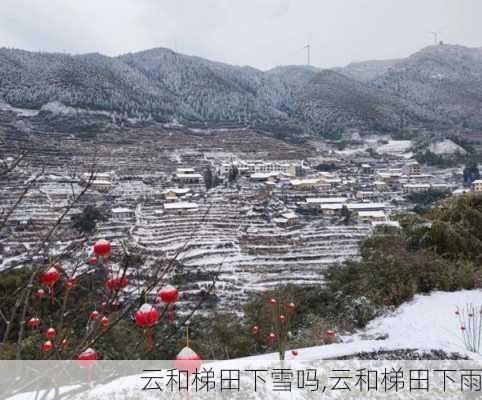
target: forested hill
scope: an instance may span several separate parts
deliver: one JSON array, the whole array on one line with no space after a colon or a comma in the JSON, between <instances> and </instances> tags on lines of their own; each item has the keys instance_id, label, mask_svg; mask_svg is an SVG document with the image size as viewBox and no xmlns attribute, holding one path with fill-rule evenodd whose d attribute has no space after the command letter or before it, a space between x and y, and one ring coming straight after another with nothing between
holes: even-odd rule
<instances>
[{"instance_id":1,"label":"forested hill","mask_svg":"<svg viewBox=\"0 0 482 400\"><path fill-rule=\"evenodd\" d=\"M110 58L99 54L73 55L54 53L38 53L4 48L0 49L0 100L15 107L39 109L47 103L57 101L69 106L153 118L161 121L204 122L228 122L241 125L272 127L295 127L306 132L324 134L351 128L367 131L392 132L408 127L427 127L431 129L450 127L482 128L482 50L459 46L442 45L428 47L405 59L351 64L334 72L306 66L285 66L263 71L248 67L235 66L177 53L168 49L160 48Z\"/></svg>"}]
</instances>

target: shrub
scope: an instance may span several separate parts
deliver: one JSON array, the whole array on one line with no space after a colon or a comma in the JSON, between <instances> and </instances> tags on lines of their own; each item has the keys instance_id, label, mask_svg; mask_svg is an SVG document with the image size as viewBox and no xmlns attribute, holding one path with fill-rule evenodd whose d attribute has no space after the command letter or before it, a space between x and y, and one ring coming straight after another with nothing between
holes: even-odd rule
<instances>
[{"instance_id":1,"label":"shrub","mask_svg":"<svg viewBox=\"0 0 482 400\"><path fill-rule=\"evenodd\" d=\"M338 290L345 296L356 298L366 296L367 300L379 306L398 306L404 302L411 300L416 293L425 293L435 290L448 290L469 289L474 287L477 268L469 261L454 261L435 255L431 251L424 249L411 250L407 243L401 235L376 235L364 242L361 247L362 260L358 262L347 262L343 265L330 267L326 273L327 283L333 292Z\"/></svg>"},{"instance_id":2,"label":"shrub","mask_svg":"<svg viewBox=\"0 0 482 400\"><path fill-rule=\"evenodd\" d=\"M93 232L96 227L97 221L105 221L106 218L101 211L97 208L89 205L83 209L82 213L74 215L71 218L74 228L80 232L89 234Z\"/></svg>"}]
</instances>

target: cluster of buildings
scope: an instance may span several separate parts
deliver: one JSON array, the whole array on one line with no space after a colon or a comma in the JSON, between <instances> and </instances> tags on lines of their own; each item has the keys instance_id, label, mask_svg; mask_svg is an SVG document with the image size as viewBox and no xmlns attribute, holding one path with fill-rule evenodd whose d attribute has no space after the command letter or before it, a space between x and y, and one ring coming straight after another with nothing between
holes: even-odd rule
<instances>
[{"instance_id":1,"label":"cluster of buildings","mask_svg":"<svg viewBox=\"0 0 482 400\"><path fill-rule=\"evenodd\" d=\"M339 161L335 169L328 172L316 168L321 159L278 161L232 159L228 160L214 157L209 160L210 168L218 178L221 186L228 184L228 177L236 170L236 180L244 185L265 190L284 204L283 208L272 215L272 221L277 225L283 227L297 226L304 221L303 214L316 214L320 217L335 221L343 219L357 223L377 225L385 223L393 224L390 218L391 214L410 207L405 195L430 191L441 191L459 193L457 178L452 170L452 175L443 175L433 170L426 171L414 160L399 160L395 163L377 160L376 162L346 163ZM196 213L206 197L206 192L204 171L198 166L181 166L165 179L156 191L162 204L162 209L158 212L176 214ZM93 189L102 192L108 192L120 182L115 172L107 172L97 173L91 183ZM135 215L135 209L121 204L112 208L112 218L119 221L132 219ZM482 192L482 179L473 183L472 190ZM85 173L80 180L84 184L92 178Z\"/></svg>"},{"instance_id":2,"label":"cluster of buildings","mask_svg":"<svg viewBox=\"0 0 482 400\"><path fill-rule=\"evenodd\" d=\"M290 177L298 177L304 175L306 171L303 161L299 162L285 161L275 161L253 160L248 161L237 159L230 162L221 162L217 169L222 176L228 175L234 166L242 176L249 176L253 179L258 180L268 179L273 176L277 176L281 174Z\"/></svg>"}]
</instances>

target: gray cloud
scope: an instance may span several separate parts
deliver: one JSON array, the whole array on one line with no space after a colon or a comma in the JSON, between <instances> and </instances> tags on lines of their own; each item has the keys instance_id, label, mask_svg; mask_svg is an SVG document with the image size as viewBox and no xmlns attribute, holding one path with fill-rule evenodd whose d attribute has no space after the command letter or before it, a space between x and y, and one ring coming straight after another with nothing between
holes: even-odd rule
<instances>
[{"instance_id":1,"label":"gray cloud","mask_svg":"<svg viewBox=\"0 0 482 400\"><path fill-rule=\"evenodd\" d=\"M428 32L440 29L440 38L447 42L473 46L482 46L482 25L478 19L482 14L482 1L476 0L199 0L2 0L0 15L0 46L23 48L28 50L65 51L74 53L97 52L114 55L156 47L168 47L183 53L196 55L233 64L248 65L264 69L283 64L305 64L306 54L302 47L309 42L312 47L312 64L322 67L341 65L354 61L403 57L431 43L433 39Z\"/></svg>"}]
</instances>

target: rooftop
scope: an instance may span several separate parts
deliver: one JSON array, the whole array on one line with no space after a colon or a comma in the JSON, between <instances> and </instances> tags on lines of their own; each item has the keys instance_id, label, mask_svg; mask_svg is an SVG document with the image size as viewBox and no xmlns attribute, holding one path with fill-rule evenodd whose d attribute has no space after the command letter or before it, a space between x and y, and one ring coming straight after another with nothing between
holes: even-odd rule
<instances>
[{"instance_id":1,"label":"rooftop","mask_svg":"<svg viewBox=\"0 0 482 400\"><path fill-rule=\"evenodd\" d=\"M164 209L168 210L179 209L194 209L199 207L200 206L196 203L188 202L177 202L175 203L168 203L164 204Z\"/></svg>"},{"instance_id":2,"label":"rooftop","mask_svg":"<svg viewBox=\"0 0 482 400\"><path fill-rule=\"evenodd\" d=\"M309 204L319 204L338 203L343 203L349 200L345 197L321 197L319 198L307 198L306 201Z\"/></svg>"}]
</instances>

